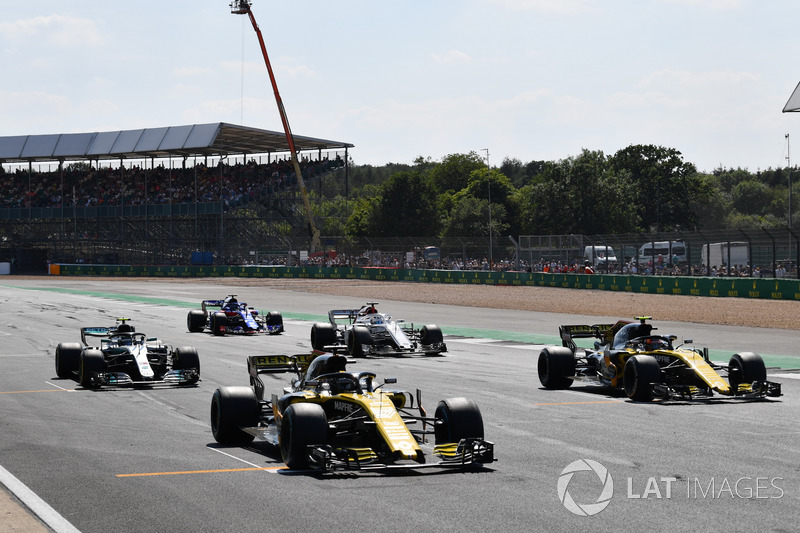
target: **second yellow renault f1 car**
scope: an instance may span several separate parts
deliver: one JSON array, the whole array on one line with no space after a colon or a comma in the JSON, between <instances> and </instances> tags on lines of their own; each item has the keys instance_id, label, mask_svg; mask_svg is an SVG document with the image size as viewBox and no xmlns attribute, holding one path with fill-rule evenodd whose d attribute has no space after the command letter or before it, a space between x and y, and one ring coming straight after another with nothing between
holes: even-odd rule
<instances>
[{"instance_id":1,"label":"second yellow renault f1 car","mask_svg":"<svg viewBox=\"0 0 800 533\"><path fill-rule=\"evenodd\" d=\"M386 379L378 385L373 372L347 372L345 355L315 354L248 356L248 365L251 386L232 386L217 388L212 398L210 415L213 437L222 445L245 445L257 439L279 447L284 462L291 469L314 469L323 471L415 469L432 466L458 468L477 466L494 461L493 444L485 440L482 416L476 404L465 398L453 398L440 401L433 416L428 416L421 404L419 391L414 395L406 391L385 389L385 385L395 383L395 379ZM282 394L265 398L262 373L295 371L297 376ZM428 449L437 460L432 463L426 455Z\"/></svg>"},{"instance_id":2,"label":"second yellow renault f1 car","mask_svg":"<svg viewBox=\"0 0 800 533\"><path fill-rule=\"evenodd\" d=\"M547 347L541 350L538 361L538 373L541 384L548 389L562 389L570 387L575 380L623 389L628 397L636 401L649 401L655 398L668 399L701 399L719 396L746 399L781 396L781 385L767 380L765 363L757 353L743 352L732 355L727 365L711 361L707 348L699 349L688 347L690 340L685 340L683 345L675 347L676 335L653 335L654 327L646 321L651 317L636 317L635 322L619 321L614 324L582 325L566 325L559 328L563 347ZM577 348L575 338L596 338L594 349Z\"/></svg>"}]
</instances>

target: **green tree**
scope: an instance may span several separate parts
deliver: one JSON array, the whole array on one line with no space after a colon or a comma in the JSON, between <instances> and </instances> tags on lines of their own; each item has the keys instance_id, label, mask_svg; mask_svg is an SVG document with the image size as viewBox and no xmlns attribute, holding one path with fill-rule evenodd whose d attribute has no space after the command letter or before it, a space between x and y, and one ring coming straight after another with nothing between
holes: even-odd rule
<instances>
[{"instance_id":1,"label":"green tree","mask_svg":"<svg viewBox=\"0 0 800 533\"><path fill-rule=\"evenodd\" d=\"M468 154L452 154L445 157L440 164L433 166L428 173L428 177L431 188L436 195L448 192L456 192L465 188L468 184L469 178L472 172L481 168L485 168L485 163L475 151Z\"/></svg>"},{"instance_id":2,"label":"green tree","mask_svg":"<svg viewBox=\"0 0 800 533\"><path fill-rule=\"evenodd\" d=\"M479 237L489 237L489 205L488 200L461 193L457 198L453 207L445 218L441 236L445 238L466 237L474 236ZM505 222L507 214L503 204L492 204L491 222L493 242L499 242L503 235L507 235L509 225Z\"/></svg>"},{"instance_id":3,"label":"green tree","mask_svg":"<svg viewBox=\"0 0 800 533\"><path fill-rule=\"evenodd\" d=\"M612 165L617 172L627 171L638 192L637 197L633 200L638 207L638 212L644 230L659 230L694 229L697 225L697 218L694 212L690 209L691 199L702 193L694 164L684 162L681 154L678 150L651 145L632 145L617 152L611 159Z\"/></svg>"},{"instance_id":4,"label":"green tree","mask_svg":"<svg viewBox=\"0 0 800 533\"><path fill-rule=\"evenodd\" d=\"M374 218L371 224L375 236L389 237L404 236L419 236L424 237L438 235L440 228L440 223L436 207L435 195L424 178L418 172L402 172L393 175L383 184L376 208L371 214Z\"/></svg>"},{"instance_id":5,"label":"green tree","mask_svg":"<svg viewBox=\"0 0 800 533\"><path fill-rule=\"evenodd\" d=\"M738 211L743 214L750 215L767 215L769 208L775 198L774 190L764 183L754 180L742 181L735 185L731 193L732 206Z\"/></svg>"}]
</instances>

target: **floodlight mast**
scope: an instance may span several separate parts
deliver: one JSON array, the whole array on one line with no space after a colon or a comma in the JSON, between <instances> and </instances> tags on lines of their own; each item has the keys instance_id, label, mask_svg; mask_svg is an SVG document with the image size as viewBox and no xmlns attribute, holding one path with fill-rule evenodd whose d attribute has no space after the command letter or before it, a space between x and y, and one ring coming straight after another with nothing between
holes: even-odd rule
<instances>
[{"instance_id":1,"label":"floodlight mast","mask_svg":"<svg viewBox=\"0 0 800 533\"><path fill-rule=\"evenodd\" d=\"M308 193L304 183L299 165L297 153L287 116L271 66L261 31L250 8L252 2L248 0L233 0L230 4L231 14L246 14L249 18L257 36L269 76L288 145L291 153L291 158L302 197L307 218L308 228L311 240L310 249L312 253L321 248L320 233L313 220Z\"/></svg>"}]
</instances>

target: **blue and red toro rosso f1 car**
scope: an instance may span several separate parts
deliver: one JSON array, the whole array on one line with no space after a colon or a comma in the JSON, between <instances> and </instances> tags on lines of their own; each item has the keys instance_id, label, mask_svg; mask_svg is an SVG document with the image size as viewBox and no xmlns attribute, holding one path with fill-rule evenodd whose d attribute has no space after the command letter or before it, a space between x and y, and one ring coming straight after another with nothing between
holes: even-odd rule
<instances>
[{"instance_id":1,"label":"blue and red toro rosso f1 car","mask_svg":"<svg viewBox=\"0 0 800 533\"><path fill-rule=\"evenodd\" d=\"M202 301L200 310L193 310L189 312L187 319L187 327L190 332L202 332L208 329L215 335L221 336L227 333L254 334L262 333L273 334L278 334L284 331L282 315L276 311L270 311L264 316L257 310L238 300L234 293L221 300L206 300Z\"/></svg>"}]
</instances>

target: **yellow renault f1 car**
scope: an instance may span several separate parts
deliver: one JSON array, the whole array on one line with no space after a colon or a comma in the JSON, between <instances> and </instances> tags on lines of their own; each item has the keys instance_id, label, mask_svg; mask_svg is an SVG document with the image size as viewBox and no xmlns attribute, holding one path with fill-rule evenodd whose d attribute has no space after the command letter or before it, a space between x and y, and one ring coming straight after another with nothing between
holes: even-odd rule
<instances>
[{"instance_id":1,"label":"yellow renault f1 car","mask_svg":"<svg viewBox=\"0 0 800 533\"><path fill-rule=\"evenodd\" d=\"M620 321L614 324L582 325L566 325L559 328L563 347L547 347L541 350L538 361L538 373L541 384L548 389L562 389L570 387L575 380L623 389L629 398L636 401L649 401L655 398L668 399L706 399L718 395L736 398L757 398L781 396L781 384L767 381L765 364L758 354L750 352L734 354L727 365L716 363L710 360L707 348L697 349L685 346L691 344L692 340L685 340L683 345L675 347L676 335L654 335L652 325L646 322L651 317L636 317L636 322ZM575 338L597 338L593 349L577 348Z\"/></svg>"},{"instance_id":2,"label":"yellow renault f1 car","mask_svg":"<svg viewBox=\"0 0 800 533\"><path fill-rule=\"evenodd\" d=\"M283 460L290 469L343 470L414 469L432 466L462 468L494 462L493 443L484 440L484 428L480 411L474 402L465 398L453 398L440 401L432 418L421 405L419 389L414 396L406 391L385 389L384 385L396 383L396 379L385 379L382 384L375 384L376 374L369 372L346 372L347 358L342 355L315 352L310 354L248 356L248 365L251 387L231 386L218 388L213 395L211 405L212 433L217 442L224 445L245 445L257 439L279 447ZM281 396L273 394L269 400L265 396L262 374L295 371L297 376ZM430 463L422 446L427 447L438 460ZM427 446L433 436L434 446Z\"/></svg>"}]
</instances>

